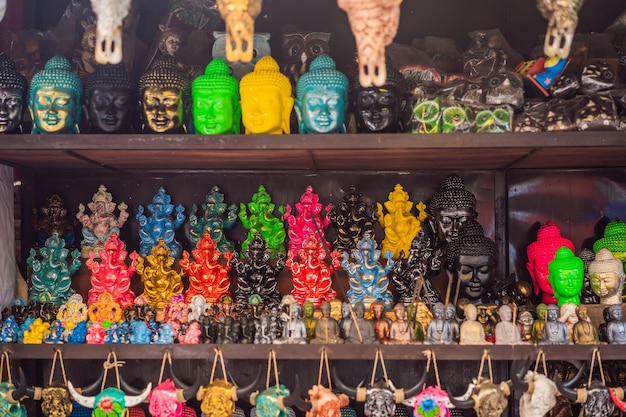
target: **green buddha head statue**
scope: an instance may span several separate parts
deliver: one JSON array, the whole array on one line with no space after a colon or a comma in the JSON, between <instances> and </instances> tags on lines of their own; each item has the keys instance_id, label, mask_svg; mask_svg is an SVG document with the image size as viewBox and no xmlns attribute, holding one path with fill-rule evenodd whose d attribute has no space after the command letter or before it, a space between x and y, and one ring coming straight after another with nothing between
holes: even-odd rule
<instances>
[{"instance_id":1,"label":"green buddha head statue","mask_svg":"<svg viewBox=\"0 0 626 417\"><path fill-rule=\"evenodd\" d=\"M26 98L28 91L28 84L26 78L16 70L14 61L6 54L0 52L0 134L17 132L19 128L25 108Z\"/></svg>"},{"instance_id":2,"label":"green buddha head statue","mask_svg":"<svg viewBox=\"0 0 626 417\"><path fill-rule=\"evenodd\" d=\"M139 92L140 114L146 131L157 133L174 133L186 129L185 123L187 119L188 111L191 101L190 83L186 74L179 69L176 60L170 55L164 54L157 59L146 73L141 76L139 82Z\"/></svg>"},{"instance_id":3,"label":"green buddha head statue","mask_svg":"<svg viewBox=\"0 0 626 417\"><path fill-rule=\"evenodd\" d=\"M83 88L80 78L72 72L71 65L67 58L57 55L48 60L43 70L35 74L32 78L29 99L29 108L33 122L32 133L39 134L79 133L78 125L80 120L81 104Z\"/></svg>"},{"instance_id":4,"label":"green buddha head statue","mask_svg":"<svg viewBox=\"0 0 626 417\"><path fill-rule=\"evenodd\" d=\"M241 112L238 80L230 75L230 68L222 58L215 58L206 66L205 73L194 80L191 89L193 102L192 113L196 132L200 134L240 134L240 126Z\"/></svg>"},{"instance_id":5,"label":"green buddha head statue","mask_svg":"<svg viewBox=\"0 0 626 417\"><path fill-rule=\"evenodd\" d=\"M576 304L580 304L580 294L582 289L584 277L584 264L581 258L575 256L572 250L566 246L562 246L556 252L554 259L548 265L549 274L548 279L554 291L554 295L557 300L557 304L560 306L566 303Z\"/></svg>"},{"instance_id":6,"label":"green buddha head statue","mask_svg":"<svg viewBox=\"0 0 626 417\"><path fill-rule=\"evenodd\" d=\"M300 133L345 133L345 126L344 122L348 97L348 80L346 76L336 69L336 64L330 56L324 54L317 57L312 61L309 71L302 75L297 82L296 92L295 109L299 122Z\"/></svg>"},{"instance_id":7,"label":"green buddha head statue","mask_svg":"<svg viewBox=\"0 0 626 417\"><path fill-rule=\"evenodd\" d=\"M609 221L604 230L604 236L596 241L593 246L593 251L597 253L600 249L605 248L609 250L613 255L616 258L622 262L626 262L626 224L620 218L616 218Z\"/></svg>"},{"instance_id":8,"label":"green buddha head statue","mask_svg":"<svg viewBox=\"0 0 626 417\"><path fill-rule=\"evenodd\" d=\"M292 87L288 78L280 72L278 63L270 56L263 56L255 65L254 70L243 77L240 82L240 87L242 118L246 134L290 134L290 116L295 100L291 97Z\"/></svg>"},{"instance_id":9,"label":"green buddha head statue","mask_svg":"<svg viewBox=\"0 0 626 417\"><path fill-rule=\"evenodd\" d=\"M86 80L84 90L87 117L89 125L89 133L127 133L130 129L137 88L136 83L126 70L124 63L98 65L94 73L90 74Z\"/></svg>"}]
</instances>

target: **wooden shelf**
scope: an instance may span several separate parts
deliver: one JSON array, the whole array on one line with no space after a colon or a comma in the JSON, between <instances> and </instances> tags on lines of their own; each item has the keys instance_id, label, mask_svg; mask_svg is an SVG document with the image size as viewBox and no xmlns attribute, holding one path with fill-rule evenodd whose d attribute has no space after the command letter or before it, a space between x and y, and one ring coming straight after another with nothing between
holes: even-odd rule
<instances>
[{"instance_id":1,"label":"wooden shelf","mask_svg":"<svg viewBox=\"0 0 626 417\"><path fill-rule=\"evenodd\" d=\"M482 169L487 170L545 168L597 168L622 167L626 158L626 132L601 131L597 132L566 132L527 134L519 133L497 134L449 134L421 135L399 134L246 136L242 135L216 136L187 135L8 135L1 138L0 163L20 168L39 170L92 171L102 170L111 172L128 171L256 171L261 170L286 171L376 171Z\"/></svg>"},{"instance_id":2,"label":"wooden shelf","mask_svg":"<svg viewBox=\"0 0 626 417\"><path fill-rule=\"evenodd\" d=\"M7 351L12 359L52 359L55 349L61 349L64 359L105 359L110 351L114 350L120 359L161 359L165 350L170 350L174 359L212 359L216 347L221 349L226 359L243 360L267 360L270 348L275 351L278 360L319 360L322 347L327 349L330 360L374 360L376 349L381 349L386 360L426 360L421 351L429 349L435 351L438 360L453 361L479 361L484 350L490 350L493 360L505 360L524 359L536 356L539 350L544 350L547 360L590 360L593 349L598 347L603 360L624 360L624 347L619 345L573 345L569 346L503 345L482 346L478 345L466 346L453 345L445 346L409 345L248 345L237 344L233 345L140 345L136 344L118 345L87 345L83 344L37 345L2 345L2 351Z\"/></svg>"}]
</instances>

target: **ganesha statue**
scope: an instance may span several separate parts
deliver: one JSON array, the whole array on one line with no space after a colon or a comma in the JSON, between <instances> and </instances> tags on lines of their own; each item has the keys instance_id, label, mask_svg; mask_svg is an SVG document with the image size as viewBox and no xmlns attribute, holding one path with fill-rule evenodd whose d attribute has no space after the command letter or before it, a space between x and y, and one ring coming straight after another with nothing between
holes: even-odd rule
<instances>
[{"instance_id":1,"label":"ganesha statue","mask_svg":"<svg viewBox=\"0 0 626 417\"><path fill-rule=\"evenodd\" d=\"M151 251L152 247L156 245L160 239L164 240L166 245L170 248L172 257L179 258L183 247L175 238L175 232L182 224L185 220L184 209L183 205L174 206L171 202L171 197L166 193L164 188L160 187L147 208L152 215L147 217L144 213L144 207L139 205L136 217L139 222L139 236L141 240L139 254L144 257ZM176 213L175 219L172 215L175 209Z\"/></svg>"},{"instance_id":2,"label":"ganesha statue","mask_svg":"<svg viewBox=\"0 0 626 417\"><path fill-rule=\"evenodd\" d=\"M220 252L234 251L234 243L226 238L225 233L225 229L230 229L234 224L237 219L237 215L238 207L233 204L229 205L224 202L224 195L220 192L219 187L214 186L205 198L205 202L201 204L203 211L203 215L198 216L198 208L196 204L193 205L189 216L190 224L190 238L195 245L200 240L205 232L209 232L210 236L215 241Z\"/></svg>"},{"instance_id":3,"label":"ganesha statue","mask_svg":"<svg viewBox=\"0 0 626 417\"><path fill-rule=\"evenodd\" d=\"M252 201L246 204L240 202L240 210L238 215L243 225L248 231L247 237L242 244L243 251L248 248L249 243L254 237L257 232L261 234L273 256L280 252L285 252L285 240L286 236L285 227L282 221L274 215L275 205L272 201L271 197L263 185L260 185L257 192L252 197ZM281 206L278 211L285 214L285 208Z\"/></svg>"},{"instance_id":4,"label":"ganesha statue","mask_svg":"<svg viewBox=\"0 0 626 417\"><path fill-rule=\"evenodd\" d=\"M295 209L298 211L296 215L292 214L292 209L291 205L287 205L283 217L289 226L288 234L289 240L288 246L290 250L295 252L301 249L304 242L311 233L315 233L319 238L323 239L326 245L331 246L324 237L324 233L330 222L327 214L331 209L330 205L326 206L325 211L325 215L321 217L322 206L319 202L319 196L314 192L312 187L308 186L300 198L300 202L295 204Z\"/></svg>"},{"instance_id":5,"label":"ganesha statue","mask_svg":"<svg viewBox=\"0 0 626 417\"><path fill-rule=\"evenodd\" d=\"M174 259L171 255L171 250L166 244L164 239L159 239L157 245L152 247L150 254L143 258L138 258L136 270L144 285L144 295L149 305L157 309L163 309L174 294L181 293L183 289L182 277L181 273L173 269Z\"/></svg>"}]
</instances>

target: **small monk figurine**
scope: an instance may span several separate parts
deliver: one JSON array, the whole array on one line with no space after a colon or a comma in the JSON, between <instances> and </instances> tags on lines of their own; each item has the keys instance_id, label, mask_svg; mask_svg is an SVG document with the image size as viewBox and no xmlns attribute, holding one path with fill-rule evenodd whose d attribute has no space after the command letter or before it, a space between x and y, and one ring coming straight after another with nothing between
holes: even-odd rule
<instances>
[{"instance_id":1,"label":"small monk figurine","mask_svg":"<svg viewBox=\"0 0 626 417\"><path fill-rule=\"evenodd\" d=\"M521 334L517 326L513 321L513 313L512 309L509 305L505 304L499 308L498 313L500 317L500 322L496 324L495 331L496 340L495 344L515 345L520 344L524 344L521 337Z\"/></svg>"},{"instance_id":2,"label":"small monk figurine","mask_svg":"<svg viewBox=\"0 0 626 417\"><path fill-rule=\"evenodd\" d=\"M422 343L424 339L424 327L421 321L417 320L417 307L416 303L411 303L405 307L407 320L412 329L414 341ZM397 303L400 304L404 305L401 303Z\"/></svg>"},{"instance_id":3,"label":"small monk figurine","mask_svg":"<svg viewBox=\"0 0 626 417\"><path fill-rule=\"evenodd\" d=\"M282 338L274 340L275 344L307 344L307 331L305 322L302 319L302 308L296 301L290 304L290 316L284 325L282 332Z\"/></svg>"},{"instance_id":4,"label":"small monk figurine","mask_svg":"<svg viewBox=\"0 0 626 417\"><path fill-rule=\"evenodd\" d=\"M566 303L570 303L576 305L580 304L580 293L582 289L584 278L584 265L582 260L574 255L573 251L566 247L561 247L556 251L554 259L548 265L549 275L548 277L550 284L554 291L554 295L557 300L557 304L561 306Z\"/></svg>"},{"instance_id":5,"label":"small monk figurine","mask_svg":"<svg viewBox=\"0 0 626 417\"><path fill-rule=\"evenodd\" d=\"M393 310L396 317L396 320L392 322L390 330L388 344L416 344L422 342L415 339L414 330L411 322L407 320L407 315L406 308L403 303L398 303L394 306Z\"/></svg>"},{"instance_id":6,"label":"small monk figurine","mask_svg":"<svg viewBox=\"0 0 626 417\"><path fill-rule=\"evenodd\" d=\"M485 335L483 327L477 320L477 306L468 302L464 309L465 319L460 326L460 339L459 344L464 345L476 345L491 344L485 340Z\"/></svg>"},{"instance_id":7,"label":"small monk figurine","mask_svg":"<svg viewBox=\"0 0 626 417\"><path fill-rule=\"evenodd\" d=\"M0 53L0 134L15 133L21 133L21 122L27 106L28 84L26 78L16 70L15 63L6 53Z\"/></svg>"},{"instance_id":8,"label":"small monk figurine","mask_svg":"<svg viewBox=\"0 0 626 417\"><path fill-rule=\"evenodd\" d=\"M139 94L140 114L143 124L143 131L147 133L181 133L186 132L186 124L191 104L190 82L186 74L180 70L174 57L168 54L162 54L139 79Z\"/></svg>"},{"instance_id":9,"label":"small monk figurine","mask_svg":"<svg viewBox=\"0 0 626 417\"><path fill-rule=\"evenodd\" d=\"M231 71L225 61L220 58L214 58L206 67L204 74L199 76L193 80L191 90L193 102L192 112L196 133L205 135L218 134L240 134L241 112L239 90L239 81L230 75Z\"/></svg>"},{"instance_id":10,"label":"small monk figurine","mask_svg":"<svg viewBox=\"0 0 626 417\"><path fill-rule=\"evenodd\" d=\"M537 234L537 240L529 245L527 248L528 261L526 265L532 279L535 294L542 294L542 302L545 304L556 304L557 300L554 296L554 290L549 280L549 272L548 265L554 258L557 250L563 246L568 247L573 253L575 249L572 241L561 236L561 231L553 222L549 221L539 227Z\"/></svg>"},{"instance_id":11,"label":"small monk figurine","mask_svg":"<svg viewBox=\"0 0 626 417\"><path fill-rule=\"evenodd\" d=\"M193 204L189 218L190 225L189 236L194 245L202 238L205 231L208 231L212 238L216 243L220 252L230 251L234 251L234 243L226 238L225 229L229 229L233 227L237 219L238 206L234 204L227 205L224 201L224 194L220 190L218 186L213 186L211 190L205 197L205 202L201 204L203 211L203 215L198 215L198 206Z\"/></svg>"},{"instance_id":12,"label":"small monk figurine","mask_svg":"<svg viewBox=\"0 0 626 417\"><path fill-rule=\"evenodd\" d=\"M387 344L389 340L390 336L391 324L389 320L387 319L385 314L386 310L385 305L379 301L375 301L371 304L370 308L373 314L372 320L374 325L376 336L380 343Z\"/></svg>"},{"instance_id":13,"label":"small monk figurine","mask_svg":"<svg viewBox=\"0 0 626 417\"><path fill-rule=\"evenodd\" d=\"M305 301L302 307L303 309L303 316L302 318L305 323L307 331L307 341L309 341L315 337L315 332L317 324L318 319L314 316L315 310L315 305L309 301Z\"/></svg>"},{"instance_id":14,"label":"small monk figurine","mask_svg":"<svg viewBox=\"0 0 626 417\"><path fill-rule=\"evenodd\" d=\"M454 344L456 343L453 338L452 329L449 322L445 320L445 307L443 303L439 302L433 306L433 318L428 325L427 334L424 344Z\"/></svg>"},{"instance_id":15,"label":"small monk figurine","mask_svg":"<svg viewBox=\"0 0 626 417\"><path fill-rule=\"evenodd\" d=\"M300 133L346 133L345 117L348 100L348 78L337 69L334 61L329 55L321 54L313 60L308 71L298 79L296 89L295 111L298 118Z\"/></svg>"},{"instance_id":16,"label":"small monk figurine","mask_svg":"<svg viewBox=\"0 0 626 417\"><path fill-rule=\"evenodd\" d=\"M184 214L184 207L180 204L176 206L172 205L170 195L166 193L164 187L160 187L152 199L152 203L146 206L151 215L145 216L143 205L139 205L136 217L139 223L139 236L141 240L139 254L145 257L162 238L171 251L171 255L175 258L180 258L182 250L182 245L175 238L175 232L182 225L186 218ZM175 216L171 215L176 211Z\"/></svg>"},{"instance_id":17,"label":"small monk figurine","mask_svg":"<svg viewBox=\"0 0 626 417\"><path fill-rule=\"evenodd\" d=\"M276 256L280 252L286 252L285 245L286 231L282 220L274 215L275 205L272 201L271 197L264 186L260 185L257 191L252 197L252 201L246 204L240 202L239 218L242 224L248 231L247 237L242 244L242 250L247 249L249 243L254 237L257 232L260 233L268 248L271 252L272 256ZM278 210L282 215L286 211L282 205Z\"/></svg>"},{"instance_id":18,"label":"small monk figurine","mask_svg":"<svg viewBox=\"0 0 626 417\"><path fill-rule=\"evenodd\" d=\"M547 314L542 335L542 341L538 343L541 345L563 345L572 344L569 339L566 325L558 320L559 312L559 307L555 304L547 305Z\"/></svg>"},{"instance_id":19,"label":"small monk figurine","mask_svg":"<svg viewBox=\"0 0 626 417\"><path fill-rule=\"evenodd\" d=\"M378 343L373 323L369 320L365 319L365 305L361 302L356 302L353 308L354 318L349 319L349 323L347 326L345 343L350 344L363 344Z\"/></svg>"},{"instance_id":20,"label":"small monk figurine","mask_svg":"<svg viewBox=\"0 0 626 417\"><path fill-rule=\"evenodd\" d=\"M124 63L117 64L102 64L97 66L94 72L89 75L85 81L84 90L87 125L87 133L113 134L132 133L135 114L135 107L137 92L137 83L125 69Z\"/></svg>"},{"instance_id":21,"label":"small monk figurine","mask_svg":"<svg viewBox=\"0 0 626 417\"><path fill-rule=\"evenodd\" d=\"M619 344L621 345L626 344L626 322L622 321L622 308L621 304L616 304L608 307L608 313L610 320L607 324L607 328L606 328L608 343L611 344Z\"/></svg>"},{"instance_id":22,"label":"small monk figurine","mask_svg":"<svg viewBox=\"0 0 626 417\"><path fill-rule=\"evenodd\" d=\"M543 330L547 314L547 304L540 303L535 309L537 317L533 322L531 333L531 342L537 343L541 341L543 337Z\"/></svg>"},{"instance_id":23,"label":"small monk figurine","mask_svg":"<svg viewBox=\"0 0 626 417\"><path fill-rule=\"evenodd\" d=\"M92 200L87 206L91 211L90 215L86 214L84 205L80 202L76 217L83 225L82 229L83 239L81 246L82 250L81 254L83 258L89 257L92 250L95 257L99 257L99 251L112 234L119 234L121 228L129 217L129 213L125 210L129 207L123 202L117 205L120 214L116 217L114 213L117 204L112 201L112 196L104 185L100 185L98 191L93 195Z\"/></svg>"},{"instance_id":24,"label":"small monk figurine","mask_svg":"<svg viewBox=\"0 0 626 417\"><path fill-rule=\"evenodd\" d=\"M294 102L291 83L285 75L281 74L278 63L270 56L263 56L255 65L254 70L243 77L240 82L240 87L242 119L246 134L290 134L290 116Z\"/></svg>"},{"instance_id":25,"label":"small monk figurine","mask_svg":"<svg viewBox=\"0 0 626 417\"><path fill-rule=\"evenodd\" d=\"M589 273L592 290L600 299L600 303L604 305L621 304L625 277L622 261L618 260L607 248L602 248L597 253L594 260L589 265Z\"/></svg>"},{"instance_id":26,"label":"small monk figurine","mask_svg":"<svg viewBox=\"0 0 626 417\"><path fill-rule=\"evenodd\" d=\"M578 316L576 310L577 305L572 303L565 303L560 306L560 312L559 321L565 323L568 333L569 340L573 342L573 330L575 325L578 321Z\"/></svg>"},{"instance_id":27,"label":"small monk figurine","mask_svg":"<svg viewBox=\"0 0 626 417\"><path fill-rule=\"evenodd\" d=\"M310 343L315 344L338 344L343 343L343 339L340 336L340 331L338 323L335 319L331 317L331 303L327 301L323 301L320 307L321 317L317 319L314 338L310 339Z\"/></svg>"},{"instance_id":28,"label":"small monk figurine","mask_svg":"<svg viewBox=\"0 0 626 417\"><path fill-rule=\"evenodd\" d=\"M33 123L32 128L32 134L64 134L79 133L83 88L81 80L72 70L71 64L67 58L58 55L49 59L43 70L34 75L30 84L29 109Z\"/></svg>"},{"instance_id":29,"label":"small monk figurine","mask_svg":"<svg viewBox=\"0 0 626 417\"><path fill-rule=\"evenodd\" d=\"M578 322L574 324L573 331L573 340L575 344L599 344L599 337L598 332L594 325L590 321L588 316L587 307L582 304L577 306L576 307L576 313L578 318Z\"/></svg>"},{"instance_id":30,"label":"small monk figurine","mask_svg":"<svg viewBox=\"0 0 626 417\"><path fill-rule=\"evenodd\" d=\"M324 237L325 232L330 222L328 214L331 208L329 204L324 208L319 202L319 196L313 190L312 186L309 185L301 196L299 202L295 204L296 213L292 214L293 209L291 205L287 204L283 218L289 226L288 231L289 242L288 243L288 249L295 252L301 249L305 239L312 233L322 240L327 247L330 247L330 243Z\"/></svg>"}]
</instances>

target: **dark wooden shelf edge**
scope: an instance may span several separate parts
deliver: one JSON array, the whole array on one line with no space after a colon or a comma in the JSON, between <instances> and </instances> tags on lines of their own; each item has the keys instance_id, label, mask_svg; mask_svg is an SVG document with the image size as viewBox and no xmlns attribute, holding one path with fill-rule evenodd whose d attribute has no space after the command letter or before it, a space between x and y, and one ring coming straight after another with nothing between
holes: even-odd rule
<instances>
[{"instance_id":1,"label":"dark wooden shelf edge","mask_svg":"<svg viewBox=\"0 0 626 417\"><path fill-rule=\"evenodd\" d=\"M110 351L115 351L119 359L161 359L166 349L171 352L174 359L196 359L200 360L213 358L215 347L220 348L226 359L239 360L266 360L271 349L275 351L278 360L319 360L322 349L326 349L330 360L373 360L377 349L381 349L386 360L411 360L420 361L426 359L422 352L429 349L435 352L438 360L453 361L479 361L485 349L490 352L493 360L508 360L523 359L536 356L539 350L544 350L547 360L590 360L593 349L598 347L603 360L625 360L624 346L616 345L589 345L555 346L520 345L516 346L502 345L481 346L477 345L465 346L454 345L444 346L410 345L208 345L138 345L44 345L2 345L2 350L8 352L11 359L52 359L55 349L61 349L64 358L69 360L92 359L105 359Z\"/></svg>"}]
</instances>

